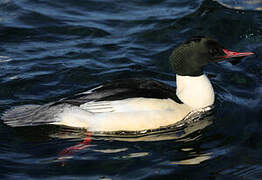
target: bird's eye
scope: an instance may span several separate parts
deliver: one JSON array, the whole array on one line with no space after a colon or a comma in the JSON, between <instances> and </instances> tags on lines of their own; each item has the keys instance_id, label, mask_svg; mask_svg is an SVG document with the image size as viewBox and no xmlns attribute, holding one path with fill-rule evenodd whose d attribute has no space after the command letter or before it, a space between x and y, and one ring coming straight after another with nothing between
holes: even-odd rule
<instances>
[{"instance_id":1,"label":"bird's eye","mask_svg":"<svg viewBox=\"0 0 262 180\"><path fill-rule=\"evenodd\" d=\"M219 50L216 48L211 48L213 49L209 49L209 54L214 57L218 56L219 54Z\"/></svg>"}]
</instances>

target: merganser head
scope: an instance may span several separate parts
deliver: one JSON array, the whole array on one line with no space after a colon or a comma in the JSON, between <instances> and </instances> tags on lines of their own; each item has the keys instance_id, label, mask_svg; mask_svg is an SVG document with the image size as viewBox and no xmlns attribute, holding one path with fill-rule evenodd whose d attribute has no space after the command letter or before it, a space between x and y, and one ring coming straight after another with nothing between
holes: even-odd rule
<instances>
[{"instance_id":1,"label":"merganser head","mask_svg":"<svg viewBox=\"0 0 262 180\"><path fill-rule=\"evenodd\" d=\"M189 40L183 43L177 47L175 48L170 57L170 62L172 67L176 72L178 75L185 76L199 76L203 74L202 67L207 64L212 62L216 62L227 59L231 58L248 56L254 54L253 52L234 52L224 48L216 41L206 37L194 37Z\"/></svg>"}]
</instances>

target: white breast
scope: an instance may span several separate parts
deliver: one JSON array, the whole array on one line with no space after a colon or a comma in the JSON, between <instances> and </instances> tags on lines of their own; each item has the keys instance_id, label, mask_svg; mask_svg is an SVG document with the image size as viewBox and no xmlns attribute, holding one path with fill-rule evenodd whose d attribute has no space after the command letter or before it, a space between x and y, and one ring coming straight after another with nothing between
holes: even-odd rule
<instances>
[{"instance_id":1,"label":"white breast","mask_svg":"<svg viewBox=\"0 0 262 180\"><path fill-rule=\"evenodd\" d=\"M177 95L181 101L194 109L198 109L207 107L208 106L213 105L215 97L214 95L214 91L212 85L206 75L197 76L197 77L186 76L182 76L176 75L177 89Z\"/></svg>"}]
</instances>

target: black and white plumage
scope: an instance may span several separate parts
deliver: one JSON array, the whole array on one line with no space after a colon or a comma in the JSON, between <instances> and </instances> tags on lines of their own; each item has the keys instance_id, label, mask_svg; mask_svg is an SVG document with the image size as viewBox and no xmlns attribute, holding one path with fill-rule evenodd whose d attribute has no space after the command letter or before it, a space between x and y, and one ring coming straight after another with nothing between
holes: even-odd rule
<instances>
[{"instance_id":1,"label":"black and white plumage","mask_svg":"<svg viewBox=\"0 0 262 180\"><path fill-rule=\"evenodd\" d=\"M178 123L191 113L201 111L207 107L212 106L214 102L214 92L211 84L207 77L203 74L202 67L206 64L234 57L242 57L254 54L250 52L242 53L233 52L223 48L215 41L211 39L203 37L197 37L183 43L175 49L170 57L170 63L177 73L176 78L177 88L152 80L126 79L117 81L103 85L86 92L82 93L43 105L28 105L12 108L6 111L2 116L4 123L12 127L27 126L34 126L48 124L62 125L80 128L85 128L91 131L107 132L122 131L139 131L157 129Z\"/></svg>"}]
</instances>

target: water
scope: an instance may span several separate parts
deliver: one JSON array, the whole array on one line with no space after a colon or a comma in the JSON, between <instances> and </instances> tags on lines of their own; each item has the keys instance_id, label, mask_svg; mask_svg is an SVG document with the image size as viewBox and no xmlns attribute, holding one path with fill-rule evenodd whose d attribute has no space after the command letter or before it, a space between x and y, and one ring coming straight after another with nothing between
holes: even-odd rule
<instances>
[{"instance_id":1,"label":"water","mask_svg":"<svg viewBox=\"0 0 262 180\"><path fill-rule=\"evenodd\" d=\"M261 123L262 109L262 64L261 60L262 50L262 13L248 6L247 10L229 9L212 0L146 1L118 1L108 0L78 1L0 0L0 114L11 106L26 104L44 104L88 89L112 80L135 77L155 79L175 86L174 75L168 65L168 57L175 46L194 35L204 35L217 39L226 47L236 50L255 51L257 56L244 59L240 64L234 66L226 62L208 65L205 70L212 82L216 93L216 107L213 115L193 124L189 127L144 135L93 136L81 130L50 126L30 128L9 128L0 121L0 178L5 179L144 179L262 179L262 144Z\"/></svg>"}]
</instances>

